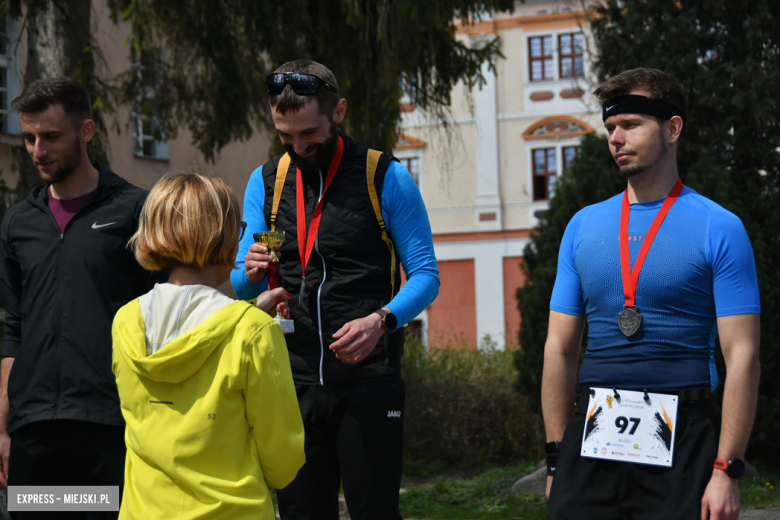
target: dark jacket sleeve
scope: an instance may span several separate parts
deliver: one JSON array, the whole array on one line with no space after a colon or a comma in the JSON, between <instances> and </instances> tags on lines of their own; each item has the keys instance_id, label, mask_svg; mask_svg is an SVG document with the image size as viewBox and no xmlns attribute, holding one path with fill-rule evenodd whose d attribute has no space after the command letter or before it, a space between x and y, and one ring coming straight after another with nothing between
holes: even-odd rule
<instances>
[{"instance_id":1,"label":"dark jacket sleeve","mask_svg":"<svg viewBox=\"0 0 780 520\"><path fill-rule=\"evenodd\" d=\"M22 326L21 305L21 299L22 289L21 285L22 275L21 268L15 254L9 237L10 227L10 222L13 218L13 214L6 213L0 232L0 294L5 310L5 330L2 348L0 355L1 358L16 357L21 345L21 330Z\"/></svg>"}]
</instances>

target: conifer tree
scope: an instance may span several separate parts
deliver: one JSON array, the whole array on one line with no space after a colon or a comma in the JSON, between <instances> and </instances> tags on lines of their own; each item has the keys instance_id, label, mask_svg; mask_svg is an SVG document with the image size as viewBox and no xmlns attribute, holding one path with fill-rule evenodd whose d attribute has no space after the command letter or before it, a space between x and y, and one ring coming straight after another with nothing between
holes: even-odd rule
<instances>
[{"instance_id":1,"label":"conifer tree","mask_svg":"<svg viewBox=\"0 0 780 520\"><path fill-rule=\"evenodd\" d=\"M604 200L625 189L625 181L618 175L616 166L609 151L606 137L589 134L584 137L580 145L580 152L573 162L571 168L559 177L548 209L539 219L539 224L531 238L531 243L525 248L522 266L528 282L516 292L522 319L519 335L520 349L515 352L515 364L518 370L517 389L529 397L529 406L541 416L541 386L544 346L548 328L549 305L556 274L559 248L567 223L580 209ZM587 333L583 336L584 349Z\"/></svg>"}]
</instances>

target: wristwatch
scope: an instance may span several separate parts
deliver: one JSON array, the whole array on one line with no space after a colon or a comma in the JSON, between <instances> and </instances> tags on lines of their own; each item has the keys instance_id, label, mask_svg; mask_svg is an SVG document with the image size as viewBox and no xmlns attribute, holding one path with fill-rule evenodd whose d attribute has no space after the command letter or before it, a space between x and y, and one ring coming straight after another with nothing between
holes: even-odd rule
<instances>
[{"instance_id":1,"label":"wristwatch","mask_svg":"<svg viewBox=\"0 0 780 520\"><path fill-rule=\"evenodd\" d=\"M398 323L397 318L394 314L383 309L380 309L373 312L379 315L382 321L382 326L386 334L392 332L397 329Z\"/></svg>"},{"instance_id":2,"label":"wristwatch","mask_svg":"<svg viewBox=\"0 0 780 520\"><path fill-rule=\"evenodd\" d=\"M724 459L717 458L713 466L715 468L725 471L728 476L735 479L738 479L744 475L745 471L745 464L741 459L735 458L727 461Z\"/></svg>"},{"instance_id":3,"label":"wristwatch","mask_svg":"<svg viewBox=\"0 0 780 520\"><path fill-rule=\"evenodd\" d=\"M560 445L560 441L553 441L545 444L545 458L547 469L547 476L554 476L557 464Z\"/></svg>"}]
</instances>

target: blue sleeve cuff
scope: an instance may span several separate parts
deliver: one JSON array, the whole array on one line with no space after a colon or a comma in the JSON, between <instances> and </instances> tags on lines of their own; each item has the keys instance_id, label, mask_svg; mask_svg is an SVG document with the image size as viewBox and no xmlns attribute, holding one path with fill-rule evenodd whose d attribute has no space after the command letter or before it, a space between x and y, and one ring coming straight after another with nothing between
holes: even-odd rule
<instances>
[{"instance_id":1,"label":"blue sleeve cuff","mask_svg":"<svg viewBox=\"0 0 780 520\"><path fill-rule=\"evenodd\" d=\"M255 298L261 293L267 290L267 279L264 279L257 283L254 283L249 280L243 268L243 261L241 270L237 269L231 272L231 284L239 299L244 300L251 300Z\"/></svg>"},{"instance_id":2,"label":"blue sleeve cuff","mask_svg":"<svg viewBox=\"0 0 780 520\"><path fill-rule=\"evenodd\" d=\"M718 318L727 316L747 314L761 314L761 310L760 306L753 305L749 306L743 306L726 308L722 309L718 308L716 315Z\"/></svg>"},{"instance_id":3,"label":"blue sleeve cuff","mask_svg":"<svg viewBox=\"0 0 780 520\"><path fill-rule=\"evenodd\" d=\"M550 303L550 310L551 310L564 314L576 316L581 316L585 315L584 309L571 306L564 305L557 303Z\"/></svg>"}]
</instances>

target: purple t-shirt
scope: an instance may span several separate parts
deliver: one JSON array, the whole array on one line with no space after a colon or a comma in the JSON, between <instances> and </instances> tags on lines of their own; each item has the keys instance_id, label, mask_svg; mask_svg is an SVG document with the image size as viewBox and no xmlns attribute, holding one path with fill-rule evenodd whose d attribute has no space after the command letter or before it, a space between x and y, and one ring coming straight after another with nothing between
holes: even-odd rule
<instances>
[{"instance_id":1,"label":"purple t-shirt","mask_svg":"<svg viewBox=\"0 0 780 520\"><path fill-rule=\"evenodd\" d=\"M97 191L97 189L86 194L69 200L58 199L52 196L51 190L51 186L47 187L48 195L48 202L50 210L59 228L63 234L67 225L72 218L87 202L93 198Z\"/></svg>"}]
</instances>

